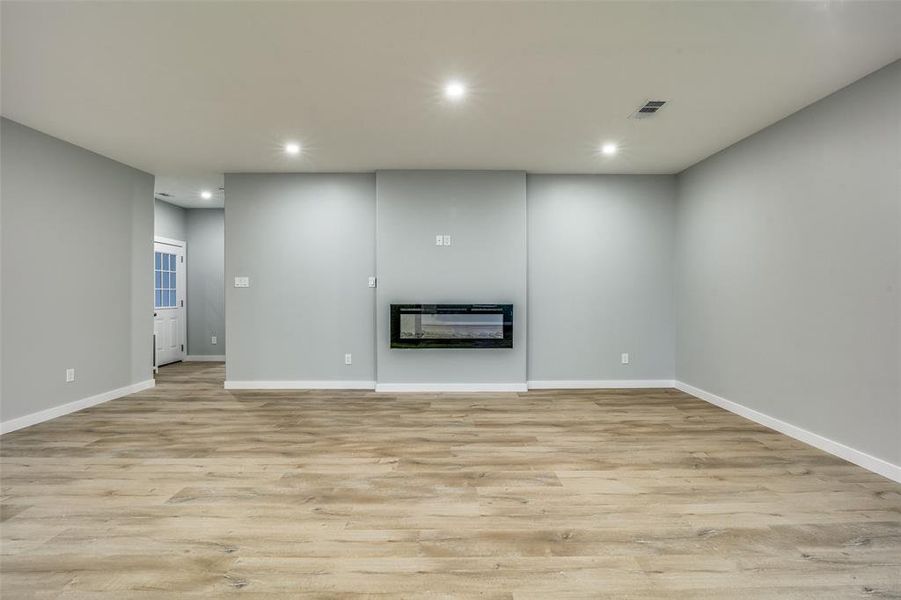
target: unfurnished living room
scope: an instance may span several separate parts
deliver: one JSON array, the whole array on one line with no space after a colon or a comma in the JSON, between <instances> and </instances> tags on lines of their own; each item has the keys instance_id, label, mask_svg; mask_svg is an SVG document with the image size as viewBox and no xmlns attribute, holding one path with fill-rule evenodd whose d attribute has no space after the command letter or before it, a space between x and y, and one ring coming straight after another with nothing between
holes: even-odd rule
<instances>
[{"instance_id":1,"label":"unfurnished living room","mask_svg":"<svg viewBox=\"0 0 901 600\"><path fill-rule=\"evenodd\" d=\"M541 600L605 599L806 600L901 598L901 1L221 1L0 1L0 598L40 600L284 599Z\"/></svg>"}]
</instances>

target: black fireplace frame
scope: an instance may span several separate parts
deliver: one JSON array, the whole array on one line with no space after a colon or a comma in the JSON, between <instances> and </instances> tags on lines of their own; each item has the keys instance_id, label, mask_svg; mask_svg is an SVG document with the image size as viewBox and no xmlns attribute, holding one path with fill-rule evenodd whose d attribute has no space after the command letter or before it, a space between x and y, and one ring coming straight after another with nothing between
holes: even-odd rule
<instances>
[{"instance_id":1,"label":"black fireplace frame","mask_svg":"<svg viewBox=\"0 0 901 600\"><path fill-rule=\"evenodd\" d=\"M474 348L478 349L499 348L513 348L513 304L390 304L390 348L397 349L446 348ZM421 339L409 339L401 338L400 323L402 314L503 314L503 338L483 339L441 338Z\"/></svg>"}]
</instances>

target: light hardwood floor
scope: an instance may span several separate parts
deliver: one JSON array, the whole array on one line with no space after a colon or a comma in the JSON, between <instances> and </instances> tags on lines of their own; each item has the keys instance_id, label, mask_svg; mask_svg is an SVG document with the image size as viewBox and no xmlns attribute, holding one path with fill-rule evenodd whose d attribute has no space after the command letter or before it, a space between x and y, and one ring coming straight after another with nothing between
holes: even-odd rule
<instances>
[{"instance_id":1,"label":"light hardwood floor","mask_svg":"<svg viewBox=\"0 0 901 600\"><path fill-rule=\"evenodd\" d=\"M363 392L224 391L222 364L191 363L164 367L154 389L3 436L0 589L3 599L314 598L503 598L507 599L640 598L762 599L901 598L901 486L674 390L538 391L521 394L392 395Z\"/></svg>"}]
</instances>

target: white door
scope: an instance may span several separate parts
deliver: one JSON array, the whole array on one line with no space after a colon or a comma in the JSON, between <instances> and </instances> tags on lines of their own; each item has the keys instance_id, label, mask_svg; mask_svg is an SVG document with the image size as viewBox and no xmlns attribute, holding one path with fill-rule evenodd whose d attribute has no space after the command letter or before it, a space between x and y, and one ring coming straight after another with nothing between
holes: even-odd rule
<instances>
[{"instance_id":1,"label":"white door","mask_svg":"<svg viewBox=\"0 0 901 600\"><path fill-rule=\"evenodd\" d=\"M154 330L156 350L155 357L157 366L184 360L186 339L185 296L186 279L185 266L185 243L180 241L155 239L154 250Z\"/></svg>"}]
</instances>

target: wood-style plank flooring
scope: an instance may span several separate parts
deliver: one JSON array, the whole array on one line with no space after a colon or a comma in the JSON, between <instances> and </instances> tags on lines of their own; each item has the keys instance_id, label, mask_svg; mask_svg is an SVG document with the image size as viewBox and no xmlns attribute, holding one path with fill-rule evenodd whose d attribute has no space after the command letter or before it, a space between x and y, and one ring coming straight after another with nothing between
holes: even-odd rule
<instances>
[{"instance_id":1,"label":"wood-style plank flooring","mask_svg":"<svg viewBox=\"0 0 901 600\"><path fill-rule=\"evenodd\" d=\"M535 391L523 394L388 395L365 392L224 391L222 364L190 363L162 368L156 388L1 437L0 593L4 599L316 598L395 598L570 599L574 598L761 599L901 598L901 486L675 390Z\"/></svg>"}]
</instances>

